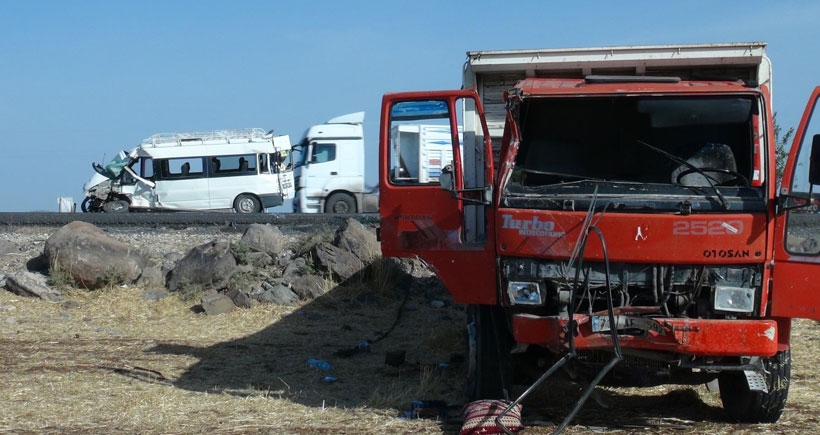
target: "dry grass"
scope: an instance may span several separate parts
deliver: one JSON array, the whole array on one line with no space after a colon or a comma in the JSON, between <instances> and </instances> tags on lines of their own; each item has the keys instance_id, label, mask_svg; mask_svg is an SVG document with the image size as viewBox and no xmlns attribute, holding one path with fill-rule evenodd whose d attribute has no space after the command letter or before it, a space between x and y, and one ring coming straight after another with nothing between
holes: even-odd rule
<instances>
[{"instance_id":1,"label":"dry grass","mask_svg":"<svg viewBox=\"0 0 820 435\"><path fill-rule=\"evenodd\" d=\"M67 297L80 305L73 309L0 291L0 390L5 392L0 415L0 432L86 432L195 433L202 432L267 433L442 433L441 423L430 420L400 420L396 416L416 398L415 392L429 391L429 375L410 366L397 369L384 366L384 349L396 343L408 349L408 360L433 365L440 361L435 353L411 348L420 344L416 333L399 328L384 341L373 345L372 351L346 358L336 357L333 352L370 338L391 324L400 300L365 304L330 294L302 307L290 308L266 305L212 317L191 311L191 303L174 296L157 301L143 301L140 289L112 287L94 292L74 290ZM406 393L375 406L372 397L380 388ZM333 370L326 373L307 367L307 358L322 358L333 364ZM446 311L423 313L404 314L410 328L419 315L437 318ZM327 374L339 378L329 385L319 379Z\"/></svg>"},{"instance_id":2,"label":"dry grass","mask_svg":"<svg viewBox=\"0 0 820 435\"><path fill-rule=\"evenodd\" d=\"M391 325L403 296L387 291L362 301L357 292L339 286L310 304L294 308L265 305L212 317L191 311L191 303L174 296L157 301L143 301L140 289L111 287L93 292L74 290L67 297L79 304L74 308L0 292L0 406L0 432L23 433L202 433L455 433L458 427L433 420L403 420L396 417L416 399L442 399L459 407L462 403L462 366L439 367L455 349L463 351L462 311L457 307L434 309L419 295L410 295L418 309L404 312L397 328L381 342L373 343L371 352L343 358L334 353L379 335ZM661 387L646 389L604 389L599 393L608 410L590 401L566 433L787 433L813 433L818 419L815 409L820 385L816 368L820 366L820 326L815 322L797 321L793 333L793 381L786 411L777 425L736 425L725 422L718 395L699 387ZM550 384L525 403L526 434L550 433L555 427L532 425L538 421L559 421L569 407L562 404L578 392L578 386ZM384 366L385 351L406 349L408 365L398 368ZM307 358L321 358L333 364L332 372L321 372L307 366ZM339 379L334 384L320 381L327 373Z\"/></svg>"}]
</instances>

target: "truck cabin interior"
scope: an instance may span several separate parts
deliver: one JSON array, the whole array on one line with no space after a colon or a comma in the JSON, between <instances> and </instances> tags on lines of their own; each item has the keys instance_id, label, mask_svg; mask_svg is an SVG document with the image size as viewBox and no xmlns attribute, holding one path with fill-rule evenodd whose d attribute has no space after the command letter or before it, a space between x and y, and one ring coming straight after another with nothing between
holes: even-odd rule
<instances>
[{"instance_id":1,"label":"truck cabin interior","mask_svg":"<svg viewBox=\"0 0 820 435\"><path fill-rule=\"evenodd\" d=\"M754 179L756 122L758 104L753 96L618 96L585 97L535 97L523 100L517 110L521 142L515 160L515 169L505 191L509 196L540 194L588 194L597 186L599 194L623 192L623 187L631 187L630 192L681 195L708 194L718 186L727 197L749 197L762 199L762 190Z\"/></svg>"}]
</instances>

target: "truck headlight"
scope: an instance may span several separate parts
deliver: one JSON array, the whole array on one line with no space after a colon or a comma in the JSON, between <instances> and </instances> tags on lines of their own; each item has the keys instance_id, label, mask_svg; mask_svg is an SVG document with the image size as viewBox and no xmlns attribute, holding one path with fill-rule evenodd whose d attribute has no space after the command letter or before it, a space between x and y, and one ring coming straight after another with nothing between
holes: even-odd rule
<instances>
[{"instance_id":1,"label":"truck headlight","mask_svg":"<svg viewBox=\"0 0 820 435\"><path fill-rule=\"evenodd\" d=\"M535 282L524 282L513 281L509 282L507 291L510 302L513 305L542 305L542 298L539 283Z\"/></svg>"},{"instance_id":2,"label":"truck headlight","mask_svg":"<svg viewBox=\"0 0 820 435\"><path fill-rule=\"evenodd\" d=\"M715 286L714 291L714 306L715 310L734 312L752 313L754 307L755 288L747 288L724 286Z\"/></svg>"}]
</instances>

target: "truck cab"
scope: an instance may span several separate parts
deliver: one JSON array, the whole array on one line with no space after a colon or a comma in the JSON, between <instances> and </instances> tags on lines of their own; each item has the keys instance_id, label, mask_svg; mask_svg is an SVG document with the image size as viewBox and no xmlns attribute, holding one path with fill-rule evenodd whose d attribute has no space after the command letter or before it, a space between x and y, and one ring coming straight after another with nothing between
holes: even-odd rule
<instances>
[{"instance_id":1,"label":"truck cab","mask_svg":"<svg viewBox=\"0 0 820 435\"><path fill-rule=\"evenodd\" d=\"M303 213L346 213L375 212L377 189L365 186L364 177L364 134L363 130L364 112L357 112L329 119L326 123L309 127L304 136L293 148L296 194L293 203L293 211Z\"/></svg>"},{"instance_id":2,"label":"truck cab","mask_svg":"<svg viewBox=\"0 0 820 435\"><path fill-rule=\"evenodd\" d=\"M820 319L817 294L820 286L809 278L820 266L820 223L813 186L820 181L820 121L810 122L820 90L815 90L797 131L781 186L775 174L775 143L771 93L771 68L763 43L744 43L468 53L465 83L476 86L465 90L386 94L383 99L380 144L380 238L385 256L421 258L437 273L456 301L467 305L469 341L468 391L471 398L513 399L509 396L513 363L547 368L533 387L565 365L588 381L587 392L599 384L639 386L702 383L718 384L724 408L733 419L744 422L774 422L780 417L787 397L791 362L789 340L792 317ZM394 177L390 164L395 158L390 132L398 125L436 122L449 126L454 154L438 183L404 184ZM585 394L564 423L582 406Z\"/></svg>"}]
</instances>

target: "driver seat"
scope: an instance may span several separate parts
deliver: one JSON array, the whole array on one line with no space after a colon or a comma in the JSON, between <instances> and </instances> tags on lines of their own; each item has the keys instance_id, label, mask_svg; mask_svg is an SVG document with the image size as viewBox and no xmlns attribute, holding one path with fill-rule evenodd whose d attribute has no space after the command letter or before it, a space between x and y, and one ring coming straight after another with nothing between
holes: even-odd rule
<instances>
[{"instance_id":1,"label":"driver seat","mask_svg":"<svg viewBox=\"0 0 820 435\"><path fill-rule=\"evenodd\" d=\"M735 172L737 171L737 166L735 158L731 149L728 145L716 143L708 143L686 161L694 167L706 169L709 168L729 170ZM692 172L680 178L680 184L686 186L710 186L709 182L704 175L696 172ZM712 179L713 184L718 185L735 178L734 175L716 172L706 172L705 175ZM672 182L675 184L680 173L691 170L690 166L681 165L672 172Z\"/></svg>"}]
</instances>

